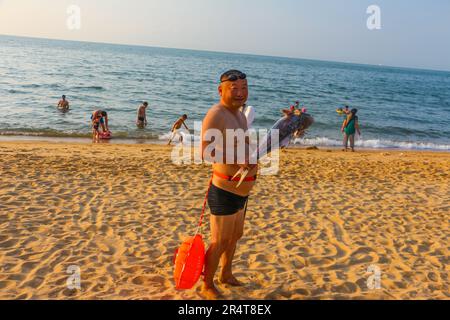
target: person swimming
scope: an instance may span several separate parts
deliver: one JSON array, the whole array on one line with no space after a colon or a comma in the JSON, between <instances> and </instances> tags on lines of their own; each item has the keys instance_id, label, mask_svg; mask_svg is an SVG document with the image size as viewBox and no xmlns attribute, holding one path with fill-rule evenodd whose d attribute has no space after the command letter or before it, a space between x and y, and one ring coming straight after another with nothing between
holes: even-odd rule
<instances>
[{"instance_id":1,"label":"person swimming","mask_svg":"<svg viewBox=\"0 0 450 320\"><path fill-rule=\"evenodd\" d=\"M70 106L69 102L70 101L66 100L66 95L62 95L62 97L60 101L59 101L57 106L58 108L58 109L66 111L69 110Z\"/></svg>"},{"instance_id":2,"label":"person swimming","mask_svg":"<svg viewBox=\"0 0 450 320\"><path fill-rule=\"evenodd\" d=\"M293 105L289 108L291 109L282 109L281 112L287 117L295 113L296 109L297 108Z\"/></svg>"}]
</instances>

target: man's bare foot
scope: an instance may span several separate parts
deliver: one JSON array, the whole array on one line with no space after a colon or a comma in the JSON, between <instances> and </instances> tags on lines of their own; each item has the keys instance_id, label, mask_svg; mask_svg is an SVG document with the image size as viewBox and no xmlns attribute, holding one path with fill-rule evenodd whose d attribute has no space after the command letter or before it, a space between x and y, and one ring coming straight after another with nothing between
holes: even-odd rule
<instances>
[{"instance_id":1,"label":"man's bare foot","mask_svg":"<svg viewBox=\"0 0 450 320\"><path fill-rule=\"evenodd\" d=\"M218 300L223 298L222 294L220 292L214 285L212 286L208 286L204 284L203 285L200 294L205 298L208 300Z\"/></svg>"},{"instance_id":2,"label":"man's bare foot","mask_svg":"<svg viewBox=\"0 0 450 320\"><path fill-rule=\"evenodd\" d=\"M244 285L232 275L230 276L221 276L219 280L220 283L223 284L227 284L234 287L240 287Z\"/></svg>"}]
</instances>

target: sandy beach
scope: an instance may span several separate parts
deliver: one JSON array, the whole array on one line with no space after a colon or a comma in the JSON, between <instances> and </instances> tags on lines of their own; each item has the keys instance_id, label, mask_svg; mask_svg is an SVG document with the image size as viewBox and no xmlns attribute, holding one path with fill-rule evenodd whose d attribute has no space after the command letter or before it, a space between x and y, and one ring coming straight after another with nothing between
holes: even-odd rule
<instances>
[{"instance_id":1,"label":"sandy beach","mask_svg":"<svg viewBox=\"0 0 450 320\"><path fill-rule=\"evenodd\" d=\"M450 153L392 151L365 151L347 154L337 150L311 150L289 149L281 154L281 169L277 176L261 176L250 200L244 237L238 247L235 262L235 274L246 286L238 289L217 285L227 299L450 299L450 260L449 256L450 216ZM0 299L201 299L199 286L190 291L176 292L172 278L174 252L184 238L194 233L210 174L210 167L205 165L174 165L170 159L170 147L154 145L100 145L36 142L0 142ZM79 266L81 274L81 290L67 288L69 266ZM380 270L379 287L370 287L375 272L369 270ZM209 223L204 228L208 241Z\"/></svg>"}]
</instances>

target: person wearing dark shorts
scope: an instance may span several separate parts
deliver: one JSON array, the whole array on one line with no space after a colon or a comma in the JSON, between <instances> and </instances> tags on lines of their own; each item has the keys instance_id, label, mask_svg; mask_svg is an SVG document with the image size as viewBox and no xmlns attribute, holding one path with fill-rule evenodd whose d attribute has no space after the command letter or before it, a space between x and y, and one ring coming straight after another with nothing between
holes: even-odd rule
<instances>
[{"instance_id":1,"label":"person wearing dark shorts","mask_svg":"<svg viewBox=\"0 0 450 320\"><path fill-rule=\"evenodd\" d=\"M148 102L143 102L143 104L138 108L137 113L136 125L140 128L144 128L147 124L147 121L146 110L149 105Z\"/></svg>"},{"instance_id":2,"label":"person wearing dark shorts","mask_svg":"<svg viewBox=\"0 0 450 320\"><path fill-rule=\"evenodd\" d=\"M200 294L207 299L217 299L223 297L213 281L220 262L221 269L219 277L219 284L233 286L242 286L242 284L233 274L232 265L238 242L243 237L246 212L249 196L256 182L256 176L258 168L256 164L250 164L248 159L249 141L248 135L235 140L235 134L248 131L247 120L242 111L248 97L248 86L245 73L235 70L229 70L220 77L218 91L221 99L219 103L210 108L203 121L201 141L201 153L202 159L212 164L213 170L213 177L207 199L211 211L210 220L211 237L210 244L205 257L204 283ZM238 150L246 149L245 157L226 157L231 153L227 148L227 140L234 141L229 145L232 149L234 144L234 155L238 155ZM238 175L244 170L248 170L247 176Z\"/></svg>"},{"instance_id":3,"label":"person wearing dark shorts","mask_svg":"<svg viewBox=\"0 0 450 320\"><path fill-rule=\"evenodd\" d=\"M228 216L233 215L242 210L246 211L245 210L249 197L242 197L226 191L219 188L214 185L212 185L208 194L208 205L211 211L211 214L218 216Z\"/></svg>"}]
</instances>

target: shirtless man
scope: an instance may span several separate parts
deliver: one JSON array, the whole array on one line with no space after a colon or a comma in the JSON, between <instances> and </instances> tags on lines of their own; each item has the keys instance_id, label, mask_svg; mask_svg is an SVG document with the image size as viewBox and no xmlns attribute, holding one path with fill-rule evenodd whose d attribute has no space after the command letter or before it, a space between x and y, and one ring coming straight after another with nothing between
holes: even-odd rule
<instances>
[{"instance_id":1,"label":"shirtless man","mask_svg":"<svg viewBox=\"0 0 450 320\"><path fill-rule=\"evenodd\" d=\"M220 283L236 286L242 285L234 276L232 270L232 263L238 241L243 236L246 208L249 195L256 181L257 165L250 165L247 153L244 161L239 161L235 155L233 163L226 163L226 153L227 129L242 129L248 131L246 118L240 109L246 102L248 97L248 87L245 73L235 70L230 70L221 76L218 91L221 98L220 102L211 108L204 119L202 127L201 150L203 160L213 163L213 180L208 196L208 202L211 212L210 220L211 234L211 242L205 258L205 273L202 294L209 299L216 299L222 296L214 284L214 277L220 261L222 267L219 279ZM239 178L231 179L241 168L250 169L249 174L242 184L237 188ZM222 133L223 145L210 140L207 136L208 130L215 130ZM232 145L236 156L238 148L235 141ZM245 137L245 143L248 150L249 139ZM214 145L214 150L209 151L210 145Z\"/></svg>"},{"instance_id":2,"label":"shirtless man","mask_svg":"<svg viewBox=\"0 0 450 320\"><path fill-rule=\"evenodd\" d=\"M58 109L64 110L68 110L70 106L69 107L69 102L70 101L66 100L66 96L64 95L62 95L62 99L58 102Z\"/></svg>"},{"instance_id":3,"label":"shirtless man","mask_svg":"<svg viewBox=\"0 0 450 320\"><path fill-rule=\"evenodd\" d=\"M185 123L188 117L185 113L182 117L175 122L171 130L172 134L168 144L169 146L177 134L177 130L179 130L183 124L188 131L189 131L189 129ZM184 137L180 136L180 141L183 142L183 138Z\"/></svg>"},{"instance_id":4,"label":"shirtless man","mask_svg":"<svg viewBox=\"0 0 450 320\"><path fill-rule=\"evenodd\" d=\"M148 102L143 102L143 104L138 108L137 115L136 125L141 128L144 128L147 124L146 110L148 106Z\"/></svg>"}]
</instances>

